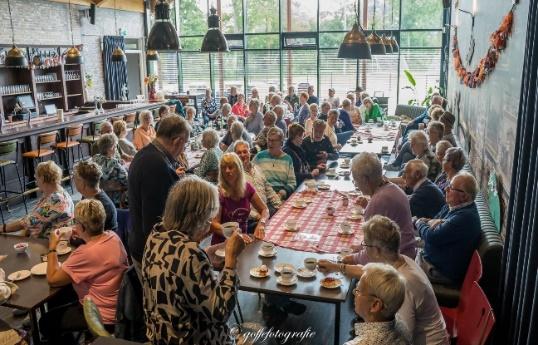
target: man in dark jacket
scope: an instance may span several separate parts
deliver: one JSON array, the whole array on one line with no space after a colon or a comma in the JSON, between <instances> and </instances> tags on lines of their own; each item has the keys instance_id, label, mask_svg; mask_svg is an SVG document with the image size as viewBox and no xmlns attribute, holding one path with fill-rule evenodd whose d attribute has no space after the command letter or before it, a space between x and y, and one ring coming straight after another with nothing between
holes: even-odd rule
<instances>
[{"instance_id":1,"label":"man in dark jacket","mask_svg":"<svg viewBox=\"0 0 538 345\"><path fill-rule=\"evenodd\" d=\"M423 218L416 221L415 225L421 237L424 241L424 250L417 256L416 261L424 270L431 282L456 286L460 286L465 276L472 254L478 246L481 235L481 225L479 215L474 200L478 192L478 185L475 179L470 173L461 172L452 178L450 185L446 188L446 199L447 203L435 217L430 220Z\"/></svg>"},{"instance_id":2,"label":"man in dark jacket","mask_svg":"<svg viewBox=\"0 0 538 345\"><path fill-rule=\"evenodd\" d=\"M404 178L407 188L413 193L409 196L409 200L412 216L419 218L433 218L445 204L445 197L442 191L431 181L427 177L428 171L428 167L421 159L412 159L406 165L404 171Z\"/></svg>"},{"instance_id":3,"label":"man in dark jacket","mask_svg":"<svg viewBox=\"0 0 538 345\"><path fill-rule=\"evenodd\" d=\"M315 167L321 164L326 164L328 160L338 160L338 155L331 143L328 137L324 135L325 129L327 125L325 121L317 119L313 125L313 135L305 138L301 146L305 152L307 161L310 166Z\"/></svg>"},{"instance_id":4,"label":"man in dark jacket","mask_svg":"<svg viewBox=\"0 0 538 345\"><path fill-rule=\"evenodd\" d=\"M178 181L179 177L185 174L185 169L178 164L177 157L183 152L189 137L191 128L186 120L178 116L172 116L162 120L155 140L137 153L130 165L128 182L129 208L132 220L133 228L128 238L129 247L135 268L141 280L141 263L146 240L153 227L159 220L163 212L169 189Z\"/></svg>"}]
</instances>

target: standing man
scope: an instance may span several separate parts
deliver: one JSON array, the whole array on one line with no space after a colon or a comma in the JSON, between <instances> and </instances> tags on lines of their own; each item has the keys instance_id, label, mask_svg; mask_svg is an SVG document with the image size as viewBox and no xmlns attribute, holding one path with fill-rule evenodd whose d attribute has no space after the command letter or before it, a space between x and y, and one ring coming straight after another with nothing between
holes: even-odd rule
<instances>
[{"instance_id":1,"label":"standing man","mask_svg":"<svg viewBox=\"0 0 538 345\"><path fill-rule=\"evenodd\" d=\"M159 220L163 212L169 189L185 174L185 169L181 167L177 160L178 156L184 152L185 145L189 139L191 128L185 119L173 115L162 120L155 139L136 154L130 166L128 178L129 208L132 219L133 228L128 240L129 248L137 274L141 280L141 264L146 240L153 227Z\"/></svg>"}]
</instances>

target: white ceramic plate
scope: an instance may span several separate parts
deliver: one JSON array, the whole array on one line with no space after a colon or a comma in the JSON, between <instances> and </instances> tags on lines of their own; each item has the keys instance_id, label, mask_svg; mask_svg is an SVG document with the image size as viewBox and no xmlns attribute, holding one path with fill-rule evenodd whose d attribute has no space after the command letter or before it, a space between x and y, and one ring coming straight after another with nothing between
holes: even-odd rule
<instances>
[{"instance_id":1,"label":"white ceramic plate","mask_svg":"<svg viewBox=\"0 0 538 345\"><path fill-rule=\"evenodd\" d=\"M31 273L34 275L46 275L47 271L47 262L43 262L41 263L36 265L31 268Z\"/></svg>"},{"instance_id":2,"label":"white ceramic plate","mask_svg":"<svg viewBox=\"0 0 538 345\"><path fill-rule=\"evenodd\" d=\"M274 248L272 253L268 253L264 252L260 249L258 252L258 256L259 255L263 257L269 258L270 257L274 257L277 253L277 252L276 248Z\"/></svg>"},{"instance_id":3,"label":"white ceramic plate","mask_svg":"<svg viewBox=\"0 0 538 345\"><path fill-rule=\"evenodd\" d=\"M283 281L281 276L280 278L280 276L276 279L278 284L286 286L291 286L296 284L298 280L297 276L294 276L291 280L287 281Z\"/></svg>"},{"instance_id":4,"label":"white ceramic plate","mask_svg":"<svg viewBox=\"0 0 538 345\"><path fill-rule=\"evenodd\" d=\"M302 267L297 270L297 275L302 278L311 278L316 276L316 271L311 271L303 267Z\"/></svg>"},{"instance_id":5,"label":"white ceramic plate","mask_svg":"<svg viewBox=\"0 0 538 345\"><path fill-rule=\"evenodd\" d=\"M218 249L215 251L215 255L219 257L224 258L225 256L225 250L223 249Z\"/></svg>"},{"instance_id":6,"label":"white ceramic plate","mask_svg":"<svg viewBox=\"0 0 538 345\"><path fill-rule=\"evenodd\" d=\"M318 189L323 190L328 190L330 189L330 185L328 184L320 184L319 186L318 184Z\"/></svg>"},{"instance_id":7,"label":"white ceramic plate","mask_svg":"<svg viewBox=\"0 0 538 345\"><path fill-rule=\"evenodd\" d=\"M334 172L327 171L325 175L328 177L334 177L338 175L336 174L338 173ZM319 186L318 187L319 189Z\"/></svg>"},{"instance_id":8,"label":"white ceramic plate","mask_svg":"<svg viewBox=\"0 0 538 345\"><path fill-rule=\"evenodd\" d=\"M333 278L329 280L328 277L321 280L320 283L322 287L330 289L334 289L338 288L342 285L342 281L341 280L337 278Z\"/></svg>"},{"instance_id":9,"label":"white ceramic plate","mask_svg":"<svg viewBox=\"0 0 538 345\"><path fill-rule=\"evenodd\" d=\"M274 268L275 270L275 272L280 273L284 267L287 267L293 270L294 271L296 271L295 267L291 264L287 263L277 263Z\"/></svg>"},{"instance_id":10,"label":"white ceramic plate","mask_svg":"<svg viewBox=\"0 0 538 345\"><path fill-rule=\"evenodd\" d=\"M260 274L259 269L261 268L259 267L254 267L250 269L250 275L256 278L262 278L269 277L270 275L270 271L268 268L267 271L265 274Z\"/></svg>"},{"instance_id":11,"label":"white ceramic plate","mask_svg":"<svg viewBox=\"0 0 538 345\"><path fill-rule=\"evenodd\" d=\"M30 277L31 273L29 270L23 270L15 272L14 272L9 275L8 275L7 279L10 281L18 281L23 280L29 277Z\"/></svg>"}]
</instances>

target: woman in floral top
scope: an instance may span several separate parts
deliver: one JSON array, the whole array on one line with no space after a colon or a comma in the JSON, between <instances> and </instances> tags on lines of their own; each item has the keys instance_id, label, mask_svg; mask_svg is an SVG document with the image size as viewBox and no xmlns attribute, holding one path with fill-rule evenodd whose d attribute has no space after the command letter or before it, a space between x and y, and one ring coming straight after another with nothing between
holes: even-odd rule
<instances>
[{"instance_id":1,"label":"woman in floral top","mask_svg":"<svg viewBox=\"0 0 538 345\"><path fill-rule=\"evenodd\" d=\"M186 177L170 189L163 215L163 222L156 225L146 242L142 265L144 305L144 309L148 338L152 344L232 344L227 323L236 303L238 278L235 270L237 257L244 248L245 243L237 231L226 241L225 250L224 268L217 278L213 274L213 268L207 255L199 245L202 240L208 236L211 220L219 210L217 187L196 177Z\"/></svg>"},{"instance_id":2,"label":"woman in floral top","mask_svg":"<svg viewBox=\"0 0 538 345\"><path fill-rule=\"evenodd\" d=\"M107 194L117 207L119 207L122 200L122 195L126 192L128 184L127 172L121 161L115 158L117 143L116 135L110 134L106 134L101 136L98 142L100 153L96 155L91 159L101 167L103 174L101 178L101 187Z\"/></svg>"},{"instance_id":3,"label":"woman in floral top","mask_svg":"<svg viewBox=\"0 0 538 345\"><path fill-rule=\"evenodd\" d=\"M36 182L39 189L43 194L31 212L26 216L18 220L3 225L3 232L12 232L24 230L31 236L36 237L47 238L51 230L59 227L71 225L74 209L73 203L71 197L61 186L62 171L52 160L38 164L36 172Z\"/></svg>"},{"instance_id":4,"label":"woman in floral top","mask_svg":"<svg viewBox=\"0 0 538 345\"><path fill-rule=\"evenodd\" d=\"M202 156L199 166L194 170L196 175L207 180L211 182L217 182L218 178L219 161L222 155L222 152L218 146L219 140L218 134L216 130L212 129L206 129L202 134L202 146L208 150Z\"/></svg>"},{"instance_id":5,"label":"woman in floral top","mask_svg":"<svg viewBox=\"0 0 538 345\"><path fill-rule=\"evenodd\" d=\"M210 120L214 120L216 117L217 110L219 110L215 99L212 97L211 92L212 90L208 87L205 92L205 97L202 101L202 114L204 119L204 123Z\"/></svg>"}]
</instances>

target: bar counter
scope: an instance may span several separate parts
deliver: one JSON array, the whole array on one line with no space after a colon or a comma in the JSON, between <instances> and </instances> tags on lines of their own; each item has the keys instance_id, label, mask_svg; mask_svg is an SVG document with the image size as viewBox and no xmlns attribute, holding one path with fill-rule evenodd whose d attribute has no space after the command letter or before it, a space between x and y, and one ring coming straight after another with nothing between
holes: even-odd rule
<instances>
[{"instance_id":1,"label":"bar counter","mask_svg":"<svg viewBox=\"0 0 538 345\"><path fill-rule=\"evenodd\" d=\"M55 115L49 116L42 116L31 119L29 127L27 120L19 121L11 123L5 123L0 134L0 142L13 140L61 129L73 125L100 121L114 117L122 116L131 113L151 109L156 109L167 102L152 102L148 103L134 104L130 107L109 109L100 114L96 115L92 110L86 113L74 113L66 112L64 115L64 121L60 122Z\"/></svg>"}]
</instances>

